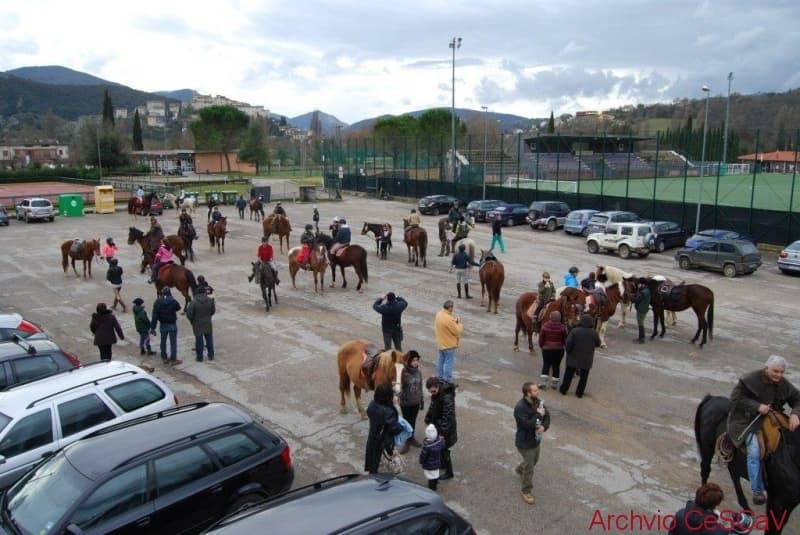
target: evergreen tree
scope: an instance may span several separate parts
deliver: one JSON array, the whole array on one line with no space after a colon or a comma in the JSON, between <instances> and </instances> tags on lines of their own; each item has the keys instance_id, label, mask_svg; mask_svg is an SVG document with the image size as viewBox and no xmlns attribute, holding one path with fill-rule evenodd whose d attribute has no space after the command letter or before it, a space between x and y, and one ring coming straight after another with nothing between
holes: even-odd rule
<instances>
[{"instance_id":1,"label":"evergreen tree","mask_svg":"<svg viewBox=\"0 0 800 535\"><path fill-rule=\"evenodd\" d=\"M143 147L142 128L139 114L137 109L134 116L133 131L133 150L138 151L142 151Z\"/></svg>"},{"instance_id":2,"label":"evergreen tree","mask_svg":"<svg viewBox=\"0 0 800 535\"><path fill-rule=\"evenodd\" d=\"M190 127L195 138L196 148L222 152L226 160L227 170L231 171L229 152L237 146L240 137L248 126L249 120L247 115L232 105L222 105L220 106L210 106L199 110L199 120L191 122Z\"/></svg>"},{"instance_id":3,"label":"evergreen tree","mask_svg":"<svg viewBox=\"0 0 800 535\"><path fill-rule=\"evenodd\" d=\"M256 174L258 174L259 170L262 165L271 166L270 155L262 126L255 121L252 121L243 137L238 156L241 161L254 164L256 168Z\"/></svg>"},{"instance_id":4,"label":"evergreen tree","mask_svg":"<svg viewBox=\"0 0 800 535\"><path fill-rule=\"evenodd\" d=\"M115 123L114 118L113 107L112 102L107 89L104 89L104 95L102 116L104 124L107 123L113 127Z\"/></svg>"},{"instance_id":5,"label":"evergreen tree","mask_svg":"<svg viewBox=\"0 0 800 535\"><path fill-rule=\"evenodd\" d=\"M547 131L547 132L552 134L555 133L555 125L554 114L552 110L551 113L548 124Z\"/></svg>"}]
</instances>

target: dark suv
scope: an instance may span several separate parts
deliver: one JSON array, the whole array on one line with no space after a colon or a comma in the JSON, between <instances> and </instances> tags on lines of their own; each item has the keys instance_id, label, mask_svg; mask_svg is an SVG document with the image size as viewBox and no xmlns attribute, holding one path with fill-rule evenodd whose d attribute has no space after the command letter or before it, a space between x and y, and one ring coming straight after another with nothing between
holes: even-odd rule
<instances>
[{"instance_id":1,"label":"dark suv","mask_svg":"<svg viewBox=\"0 0 800 535\"><path fill-rule=\"evenodd\" d=\"M196 533L230 513L289 489L294 475L289 447L282 438L258 424L239 409L222 403L200 403L174 408L101 429L67 446L35 467L6 492L2 500L2 529L9 533Z\"/></svg>"},{"instance_id":2,"label":"dark suv","mask_svg":"<svg viewBox=\"0 0 800 535\"><path fill-rule=\"evenodd\" d=\"M569 205L560 201L533 201L529 208L528 221L532 229L545 228L550 232L554 231L558 228L563 228L568 214L571 211Z\"/></svg>"},{"instance_id":3,"label":"dark suv","mask_svg":"<svg viewBox=\"0 0 800 535\"><path fill-rule=\"evenodd\" d=\"M80 359L76 356L62 350L52 341L45 339L31 339L23 340L15 335L11 340L0 343L0 390L16 384L30 381L54 374L80 366Z\"/></svg>"},{"instance_id":4,"label":"dark suv","mask_svg":"<svg viewBox=\"0 0 800 535\"><path fill-rule=\"evenodd\" d=\"M471 525L446 505L438 494L413 482L386 474L365 475L352 474L333 478L297 489L271 500L225 518L205 533L219 535L249 535L255 533L347 533L353 535L384 534L413 534L466 535L475 533Z\"/></svg>"}]
</instances>

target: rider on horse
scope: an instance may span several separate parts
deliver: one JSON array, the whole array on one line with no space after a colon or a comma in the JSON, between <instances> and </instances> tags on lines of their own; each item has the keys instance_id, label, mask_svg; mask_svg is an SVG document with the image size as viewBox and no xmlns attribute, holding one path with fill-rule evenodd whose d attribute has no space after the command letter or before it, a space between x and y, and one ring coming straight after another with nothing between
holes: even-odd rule
<instances>
[{"instance_id":1,"label":"rider on horse","mask_svg":"<svg viewBox=\"0 0 800 535\"><path fill-rule=\"evenodd\" d=\"M542 279L538 284L537 292L538 292L536 303L537 303L533 316L534 326L538 332L540 325L539 315L542 309L551 301L555 298L556 293L554 285L548 272L543 272Z\"/></svg>"},{"instance_id":2,"label":"rider on horse","mask_svg":"<svg viewBox=\"0 0 800 535\"><path fill-rule=\"evenodd\" d=\"M753 494L753 500L756 505L763 505L766 501L763 482L761 478L761 450L757 436L760 430L763 417L773 410L782 414L784 405L789 404L792 410L789 420L789 431L795 431L800 425L800 392L784 376L787 364L783 356L773 355L767 359L764 368L746 374L740 378L730 397L732 405L727 421L727 432L734 445L739 448L745 445L747 453L747 466L748 476Z\"/></svg>"},{"instance_id":3,"label":"rider on horse","mask_svg":"<svg viewBox=\"0 0 800 535\"><path fill-rule=\"evenodd\" d=\"M164 234L163 230L161 226L155 217L151 216L150 219L150 228L147 234L149 236L156 236L160 239L163 238Z\"/></svg>"},{"instance_id":4,"label":"rider on horse","mask_svg":"<svg viewBox=\"0 0 800 535\"><path fill-rule=\"evenodd\" d=\"M412 208L409 216L407 220L408 225L405 229L406 237L410 229L418 228L421 223L421 219L419 214L418 214L416 209Z\"/></svg>"},{"instance_id":5,"label":"rider on horse","mask_svg":"<svg viewBox=\"0 0 800 535\"><path fill-rule=\"evenodd\" d=\"M469 231L475 227L467 219L464 215L461 215L459 220L454 229L455 236L452 241L452 247L455 251L455 246L456 242L465 238L468 236Z\"/></svg>"},{"instance_id":6,"label":"rider on horse","mask_svg":"<svg viewBox=\"0 0 800 535\"><path fill-rule=\"evenodd\" d=\"M315 241L315 236L313 232L312 233L313 227L311 224L306 224L304 232L301 236L300 240L301 242L301 249L297 255L296 261L306 269L310 269L309 261L311 250Z\"/></svg>"},{"instance_id":7,"label":"rider on horse","mask_svg":"<svg viewBox=\"0 0 800 535\"><path fill-rule=\"evenodd\" d=\"M275 206L273 210L272 217L273 215L272 222L272 233L277 234L279 230L278 227L278 215L285 217L286 219L287 215L279 200L278 201Z\"/></svg>"},{"instance_id":8,"label":"rider on horse","mask_svg":"<svg viewBox=\"0 0 800 535\"><path fill-rule=\"evenodd\" d=\"M106 241L101 250L101 257L109 261L116 256L118 249L112 237L107 237Z\"/></svg>"},{"instance_id":9,"label":"rider on horse","mask_svg":"<svg viewBox=\"0 0 800 535\"><path fill-rule=\"evenodd\" d=\"M208 199L207 203L208 207L208 211L207 218L210 222L212 215L212 210L219 205L219 201L217 199L216 194L212 194Z\"/></svg>"},{"instance_id":10,"label":"rider on horse","mask_svg":"<svg viewBox=\"0 0 800 535\"><path fill-rule=\"evenodd\" d=\"M211 218L211 223L215 223L219 222L222 218L222 214L219 210L219 206L214 206L212 211Z\"/></svg>"},{"instance_id":11,"label":"rider on horse","mask_svg":"<svg viewBox=\"0 0 800 535\"><path fill-rule=\"evenodd\" d=\"M329 225L329 230L331 234L331 236L335 241L339 228L340 222L340 218L336 215L332 220L332 222L330 226Z\"/></svg>"},{"instance_id":12,"label":"rider on horse","mask_svg":"<svg viewBox=\"0 0 800 535\"><path fill-rule=\"evenodd\" d=\"M381 349L375 344L370 343L365 345L362 356L362 361L361 372L367 380L369 387L373 391L375 387L372 376L376 359L375 357L381 352Z\"/></svg>"},{"instance_id":13,"label":"rider on horse","mask_svg":"<svg viewBox=\"0 0 800 535\"><path fill-rule=\"evenodd\" d=\"M174 257L170 246L166 241L162 241L158 251L153 262L151 274L151 279L147 282L152 283L157 280L160 267L166 264L174 262Z\"/></svg>"},{"instance_id":14,"label":"rider on horse","mask_svg":"<svg viewBox=\"0 0 800 535\"><path fill-rule=\"evenodd\" d=\"M279 282L277 272L277 268L274 261L274 250L267 237L264 235L261 239L261 243L257 250L257 260L255 264L254 274L252 274L248 277L248 281L252 282L255 273L261 273L262 266L265 265L269 266L273 273L276 286Z\"/></svg>"},{"instance_id":15,"label":"rider on horse","mask_svg":"<svg viewBox=\"0 0 800 535\"><path fill-rule=\"evenodd\" d=\"M456 201L450 209L448 213L448 219L452 226L454 226L458 223L461 218L461 213L459 209L459 203Z\"/></svg>"},{"instance_id":16,"label":"rider on horse","mask_svg":"<svg viewBox=\"0 0 800 535\"><path fill-rule=\"evenodd\" d=\"M343 247L350 245L351 237L351 232L350 228L347 224L345 219L339 219L339 226L334 239L335 241L330 250L330 254L335 255L336 251Z\"/></svg>"},{"instance_id":17,"label":"rider on horse","mask_svg":"<svg viewBox=\"0 0 800 535\"><path fill-rule=\"evenodd\" d=\"M607 302L607 297L603 287L601 286L597 287L597 281L595 272L591 271L586 278L580 281L580 288L590 295L588 299L590 304L596 307L603 307Z\"/></svg>"},{"instance_id":18,"label":"rider on horse","mask_svg":"<svg viewBox=\"0 0 800 535\"><path fill-rule=\"evenodd\" d=\"M580 285L578 281L577 276L579 274L579 270L577 266L572 266L567 273L564 274L563 278L564 286L569 287L576 288L580 288Z\"/></svg>"}]
</instances>

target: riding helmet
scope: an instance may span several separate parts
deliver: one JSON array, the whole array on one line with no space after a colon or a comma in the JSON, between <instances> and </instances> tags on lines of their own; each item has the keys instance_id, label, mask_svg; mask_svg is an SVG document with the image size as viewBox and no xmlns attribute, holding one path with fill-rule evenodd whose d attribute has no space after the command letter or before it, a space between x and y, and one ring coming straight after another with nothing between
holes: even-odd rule
<instances>
[{"instance_id":1,"label":"riding helmet","mask_svg":"<svg viewBox=\"0 0 800 535\"><path fill-rule=\"evenodd\" d=\"M344 219L340 219L339 223L340 222L343 226L344 225L346 224L346 220Z\"/></svg>"},{"instance_id":2,"label":"riding helmet","mask_svg":"<svg viewBox=\"0 0 800 535\"><path fill-rule=\"evenodd\" d=\"M107 237L106 240L107 243L109 244L113 244L113 238L111 237Z\"/></svg>"},{"instance_id":3,"label":"riding helmet","mask_svg":"<svg viewBox=\"0 0 800 535\"><path fill-rule=\"evenodd\" d=\"M575 274L579 273L579 268L575 266L573 266L569 269L569 273Z\"/></svg>"},{"instance_id":4,"label":"riding helmet","mask_svg":"<svg viewBox=\"0 0 800 535\"><path fill-rule=\"evenodd\" d=\"M118 263L118 259L116 258L112 258L108 261L110 265L116 266Z\"/></svg>"}]
</instances>

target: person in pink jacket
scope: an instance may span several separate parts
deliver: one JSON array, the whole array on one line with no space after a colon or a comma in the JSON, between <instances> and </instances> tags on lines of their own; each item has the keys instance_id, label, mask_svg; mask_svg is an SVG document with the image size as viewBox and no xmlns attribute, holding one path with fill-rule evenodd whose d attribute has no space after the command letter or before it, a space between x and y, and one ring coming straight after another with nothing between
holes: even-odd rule
<instances>
[{"instance_id":1,"label":"person in pink jacket","mask_svg":"<svg viewBox=\"0 0 800 535\"><path fill-rule=\"evenodd\" d=\"M108 261L112 258L116 256L118 248L114 241L112 237L108 237L103 245L101 249L101 257L104 258Z\"/></svg>"},{"instance_id":2,"label":"person in pink jacket","mask_svg":"<svg viewBox=\"0 0 800 535\"><path fill-rule=\"evenodd\" d=\"M151 280L147 283L152 283L156 281L158 275L158 271L161 266L168 263L173 263L174 261L173 253L168 243L162 240L162 242L152 264Z\"/></svg>"}]
</instances>

